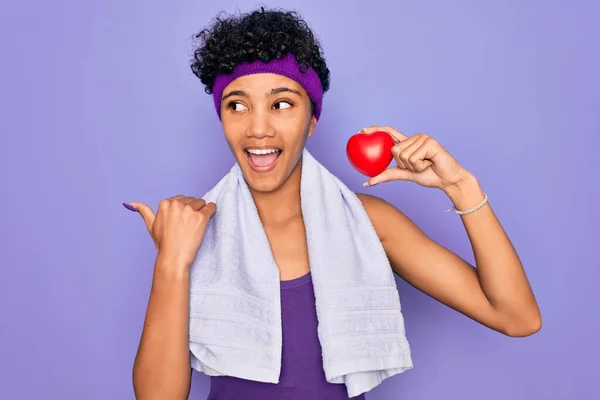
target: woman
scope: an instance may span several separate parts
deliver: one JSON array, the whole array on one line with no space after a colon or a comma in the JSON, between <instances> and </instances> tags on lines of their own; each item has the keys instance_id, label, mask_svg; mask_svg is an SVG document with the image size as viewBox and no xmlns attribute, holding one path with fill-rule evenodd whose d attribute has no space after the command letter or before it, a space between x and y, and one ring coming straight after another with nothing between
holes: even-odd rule
<instances>
[{"instance_id":1,"label":"woman","mask_svg":"<svg viewBox=\"0 0 600 400\"><path fill-rule=\"evenodd\" d=\"M316 332L317 323L301 204L300 190L302 155L307 138L312 135L321 111L320 97L315 95L313 88L281 74L260 72L241 76L214 91L222 74L229 74L242 64L258 60L269 63L291 53L300 64L313 70L319 79L321 94L329 89L329 73L319 44L303 20L296 13L263 10L218 21L200 33L201 42L191 68L213 96L226 139L246 179L280 273L282 289L283 351L280 384L270 384L223 376L211 378L210 399L259 398L322 398L337 399L348 398L342 385L327 382L321 366L321 351ZM447 195L462 219L476 258L476 269L455 254L431 240L401 212L384 200L365 194L358 194L395 273L425 293L491 329L515 338L530 335L542 328L540 312L519 259L490 206L476 178L456 161L437 141L425 134L407 136L392 127L373 126L362 130L362 135L385 130L396 142L392 150L397 165L367 182L366 186L394 180L409 180L424 186L441 189ZM189 392L191 370L188 345L190 268L199 250L209 221L217 211L217 204L198 198L179 195L161 201L156 214L144 203L123 204L128 208L141 214L157 249L154 277L143 331L133 371L134 388L138 399L187 399Z\"/></svg>"}]
</instances>

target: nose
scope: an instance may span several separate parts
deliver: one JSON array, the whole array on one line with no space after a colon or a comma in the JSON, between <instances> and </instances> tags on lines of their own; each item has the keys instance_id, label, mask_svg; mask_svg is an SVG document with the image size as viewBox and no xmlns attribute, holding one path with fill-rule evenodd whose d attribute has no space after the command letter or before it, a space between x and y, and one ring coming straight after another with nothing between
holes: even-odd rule
<instances>
[{"instance_id":1,"label":"nose","mask_svg":"<svg viewBox=\"0 0 600 400\"><path fill-rule=\"evenodd\" d=\"M248 131L247 136L259 139L266 137L270 137L274 136L275 131L272 124L267 111L262 110L256 110L250 114L250 122Z\"/></svg>"}]
</instances>

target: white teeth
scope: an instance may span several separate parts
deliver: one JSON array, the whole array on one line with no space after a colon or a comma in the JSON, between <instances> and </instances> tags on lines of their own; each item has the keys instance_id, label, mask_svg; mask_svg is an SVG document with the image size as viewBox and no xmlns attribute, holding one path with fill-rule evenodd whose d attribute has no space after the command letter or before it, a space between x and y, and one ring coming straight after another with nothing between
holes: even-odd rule
<instances>
[{"instance_id":1,"label":"white teeth","mask_svg":"<svg viewBox=\"0 0 600 400\"><path fill-rule=\"evenodd\" d=\"M280 150L274 149L247 149L248 152L254 154L259 155L263 155L277 152Z\"/></svg>"}]
</instances>

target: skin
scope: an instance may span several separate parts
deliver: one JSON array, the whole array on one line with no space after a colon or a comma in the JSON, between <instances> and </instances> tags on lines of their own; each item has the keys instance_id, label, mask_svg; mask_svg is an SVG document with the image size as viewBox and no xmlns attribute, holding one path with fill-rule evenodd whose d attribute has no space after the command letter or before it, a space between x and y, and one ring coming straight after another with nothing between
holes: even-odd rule
<instances>
[{"instance_id":1,"label":"skin","mask_svg":"<svg viewBox=\"0 0 600 400\"><path fill-rule=\"evenodd\" d=\"M435 299L483 325L510 337L524 337L541 330L541 314L518 256L489 203L472 213L461 217L472 246L476 262L476 268L429 238L404 214L385 200L363 193L357 194L369 216L387 254L394 272L412 285ZM302 87L293 80L274 74L257 74L239 78L225 87L221 109L222 127L229 146L244 173L283 280L295 279L309 272L308 253L300 200L301 155L307 139L312 135L317 122L312 113L310 99ZM161 201L156 215L146 203L130 203L141 215L157 249L154 277L144 326L133 370L134 389L138 399L188 399L191 370L188 345L189 269L200 246L208 222L217 210L217 205L196 198L180 195ZM397 165L368 181L366 186L397 180L409 180L421 185L442 190L460 211L481 203L483 192L476 178L459 164L438 142L423 133L408 137L391 127L369 127L360 132L367 135L378 130L387 131L397 143L392 150ZM248 146L276 147L282 150L276 168L266 173L257 173L250 168L245 151Z\"/></svg>"},{"instance_id":2,"label":"skin","mask_svg":"<svg viewBox=\"0 0 600 400\"><path fill-rule=\"evenodd\" d=\"M477 269L429 238L397 208L384 200L367 194L358 194L383 245L395 273L423 292L489 328L510 336L528 336L541 329L541 314L518 256L489 203L475 212L461 217L473 248ZM316 122L310 113L310 99L297 83L285 77L272 74L262 74L240 78L225 89L221 111L224 132L228 142L247 179L281 272L282 279L292 279L309 271L305 236L300 204L300 156L307 138L312 135ZM476 206L485 196L476 178L462 167L441 145L427 135L419 134L409 138L391 127L369 127L360 132L367 134L380 130L388 132L395 139L396 145L392 150L398 165L369 180L370 185L397 180L410 180L422 185L443 190L458 210ZM243 148L252 145L282 147L281 164L270 173L255 173L248 165ZM294 92L273 93L272 88L290 87Z\"/></svg>"},{"instance_id":3,"label":"skin","mask_svg":"<svg viewBox=\"0 0 600 400\"><path fill-rule=\"evenodd\" d=\"M302 217L300 203L300 187L301 155L308 137L312 136L317 120L312 116L310 99L302 87L291 79L275 74L258 74L239 78L224 89L221 108L222 124L226 139L247 180L249 188L257 207L258 213L270 243L282 280L292 279L308 272L309 268L304 222ZM276 147L282 149L277 168L267 173L257 173L249 166L244 148L250 146Z\"/></svg>"},{"instance_id":4,"label":"skin","mask_svg":"<svg viewBox=\"0 0 600 400\"><path fill-rule=\"evenodd\" d=\"M430 239L400 211L385 201L373 196L359 195L378 233L395 272L418 289L485 326L512 337L522 337L531 335L541 329L541 314L519 258L489 203L472 213L461 216L473 250L477 268ZM476 178L456 161L436 140L425 134L418 134L408 137L391 127L368 127L360 132L368 134L378 131L388 132L396 143L391 151L397 164L366 182L366 186L397 180L408 180L426 187L437 188L443 191L458 210L465 210L475 206L483 200L485 195Z\"/></svg>"}]
</instances>

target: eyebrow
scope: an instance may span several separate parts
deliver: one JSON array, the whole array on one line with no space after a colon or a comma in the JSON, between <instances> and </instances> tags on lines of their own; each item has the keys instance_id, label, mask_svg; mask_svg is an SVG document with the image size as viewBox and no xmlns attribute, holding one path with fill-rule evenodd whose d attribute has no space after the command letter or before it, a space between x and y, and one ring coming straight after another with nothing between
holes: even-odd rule
<instances>
[{"instance_id":1,"label":"eyebrow","mask_svg":"<svg viewBox=\"0 0 600 400\"><path fill-rule=\"evenodd\" d=\"M284 92L291 92L296 94L301 97L301 93L297 90L292 89L287 87L280 87L272 89L270 95L281 93ZM267 96L269 95L268 93Z\"/></svg>"},{"instance_id":2,"label":"eyebrow","mask_svg":"<svg viewBox=\"0 0 600 400\"><path fill-rule=\"evenodd\" d=\"M277 94L284 92L289 92L294 93L300 96L302 96L301 92L297 90L286 87L276 87L278 88L273 88L270 93L266 93L265 96L267 96ZM223 96L221 102L230 97L233 96L249 97L247 93L241 90L235 90L230 92Z\"/></svg>"}]
</instances>

